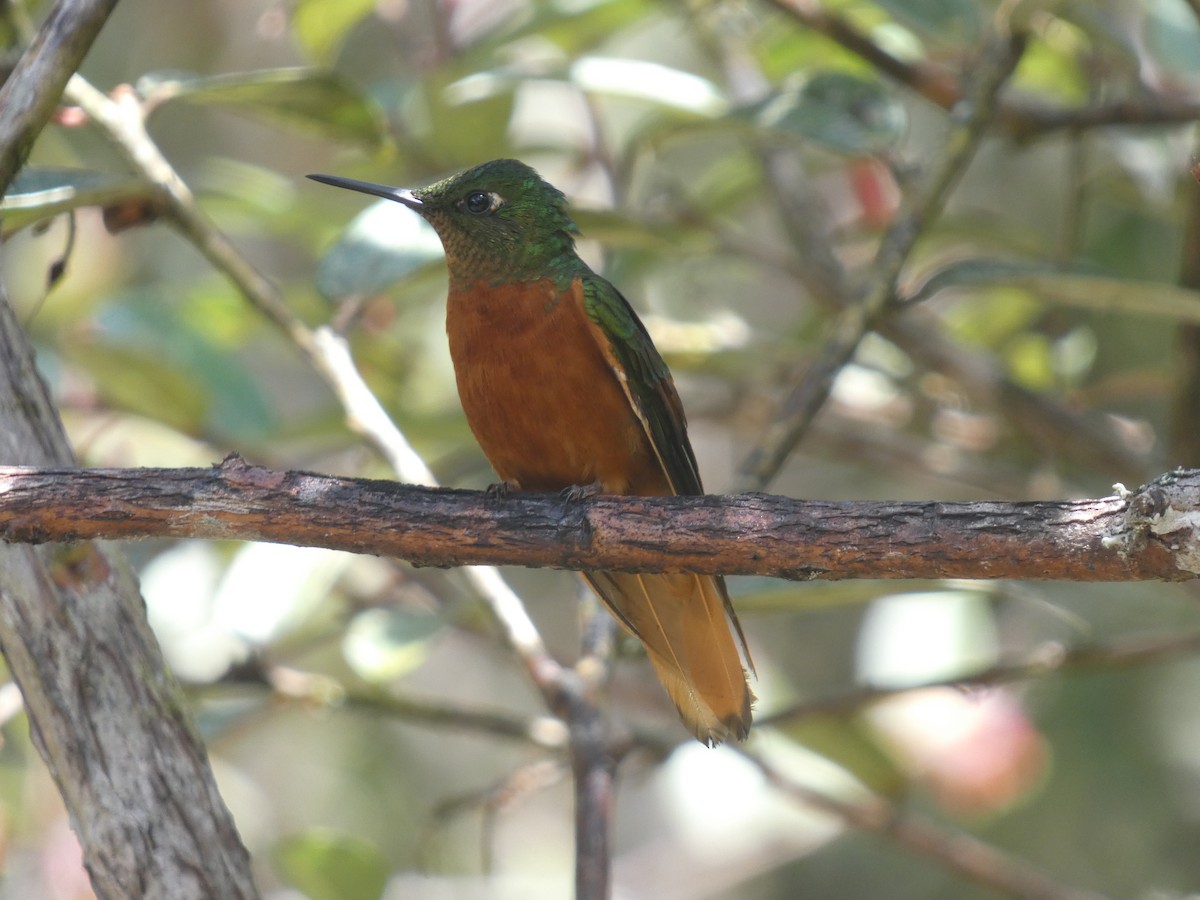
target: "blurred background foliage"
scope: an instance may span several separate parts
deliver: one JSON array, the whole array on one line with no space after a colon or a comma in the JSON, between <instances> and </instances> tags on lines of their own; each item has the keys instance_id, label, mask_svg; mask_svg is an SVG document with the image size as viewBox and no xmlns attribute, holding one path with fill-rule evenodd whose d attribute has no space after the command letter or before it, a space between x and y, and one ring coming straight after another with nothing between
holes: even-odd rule
<instances>
[{"instance_id":1,"label":"blurred background foliage","mask_svg":"<svg viewBox=\"0 0 1200 900\"><path fill-rule=\"evenodd\" d=\"M415 187L469 164L508 154L528 161L572 198L586 256L631 297L675 372L709 490L747 486L739 471L794 381L820 352L838 307L851 301L904 196L944 158L960 92L999 20L1029 29L1029 44L983 145L941 215L928 222L899 282L911 305L862 342L809 433L767 488L796 497L940 499L1096 497L1178 465L1197 465L1198 203L1190 166L1200 80L1200 9L1185 0L1085 3L1068 0L441 0L122 0L82 72L105 92L126 84L147 112L149 133L210 215L308 323L344 329L366 380L443 483L480 488L492 478L458 408L443 332L444 271L437 242L413 214L303 180L314 170ZM269 897L354 900L383 897L565 897L572 883L571 788L560 736L460 574L290 547L182 542L132 545L152 619L173 667L190 686L219 777ZM1068 884L1128 898L1182 897L1200 887L1200 663L1186 654L1200 628L1192 585L783 583L741 578L731 584L759 667L759 716L818 700L826 711L758 728L748 747L795 780L852 799L868 786L907 810L976 835ZM390 478L386 463L348 427L336 396L297 352L157 211L153 193L99 129L68 109L44 135L3 206L3 277L86 466L207 465L233 450L268 466ZM622 766L614 843L618 897L994 897L934 863L788 800L732 749L707 750L688 741L635 646L621 646L608 713L679 747L666 757L635 751ZM89 896L64 815L16 718L0 750L0 813L6 898ZM1152 648L1135 667L1094 665L992 691L914 691L868 706L831 704L856 683L898 687L1130 640ZM578 584L568 573L508 572L556 655L569 662L579 653ZM900 65L898 73L809 27L833 17ZM15 2L0 23L9 58L45 4ZM542 742L515 739L472 714L537 725ZM1062 113L1116 108L1104 128Z\"/></svg>"}]
</instances>

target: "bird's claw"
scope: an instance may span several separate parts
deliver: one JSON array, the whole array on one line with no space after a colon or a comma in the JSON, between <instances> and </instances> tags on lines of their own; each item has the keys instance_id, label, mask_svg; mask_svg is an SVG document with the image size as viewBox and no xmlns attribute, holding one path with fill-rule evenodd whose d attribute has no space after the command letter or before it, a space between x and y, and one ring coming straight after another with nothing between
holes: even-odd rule
<instances>
[{"instance_id":1,"label":"bird's claw","mask_svg":"<svg viewBox=\"0 0 1200 900\"><path fill-rule=\"evenodd\" d=\"M569 502L576 502L591 498L602 492L602 486L599 481L595 481L589 484L568 486L560 491L560 496L565 500Z\"/></svg>"},{"instance_id":2,"label":"bird's claw","mask_svg":"<svg viewBox=\"0 0 1200 900\"><path fill-rule=\"evenodd\" d=\"M509 481L500 481L487 486L485 493L489 498L500 499L505 499L512 493L513 487Z\"/></svg>"}]
</instances>

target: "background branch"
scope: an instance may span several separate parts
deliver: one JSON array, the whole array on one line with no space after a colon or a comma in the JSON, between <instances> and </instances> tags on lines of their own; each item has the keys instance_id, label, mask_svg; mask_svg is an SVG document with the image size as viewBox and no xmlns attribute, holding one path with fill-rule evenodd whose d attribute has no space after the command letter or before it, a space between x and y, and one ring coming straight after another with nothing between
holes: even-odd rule
<instances>
[{"instance_id":1,"label":"background branch","mask_svg":"<svg viewBox=\"0 0 1200 900\"><path fill-rule=\"evenodd\" d=\"M899 811L890 803L876 796L862 801L846 800L792 779L766 760L753 754L746 754L768 780L784 794L806 807L825 811L859 830L879 834L914 854L932 860L971 881L1025 900L1102 900L1103 895L1062 885L1027 864L968 834L950 831Z\"/></svg>"},{"instance_id":2,"label":"background branch","mask_svg":"<svg viewBox=\"0 0 1200 900\"><path fill-rule=\"evenodd\" d=\"M964 120L953 122L937 163L925 176L923 185L908 197L880 242L864 294L846 306L835 322L818 358L799 375L782 405L782 409L742 466L743 486L758 490L770 483L804 435L828 397L838 372L850 361L865 336L895 302L897 281L918 240L941 211L949 194L967 168L994 118L998 93L1014 71L1027 41L1022 34L996 36L982 57Z\"/></svg>"},{"instance_id":3,"label":"background branch","mask_svg":"<svg viewBox=\"0 0 1200 900\"><path fill-rule=\"evenodd\" d=\"M1056 642L1035 648L1019 661L998 664L979 671L958 674L953 677L897 688L861 686L838 693L804 700L759 719L757 725L779 725L814 715L843 714L865 707L879 700L912 691L942 687L965 688L983 688L1040 678L1055 672L1110 670L1152 664L1194 654L1200 650L1200 634L1173 635L1131 639L1106 645L1082 646L1068 649Z\"/></svg>"},{"instance_id":4,"label":"background branch","mask_svg":"<svg viewBox=\"0 0 1200 900\"><path fill-rule=\"evenodd\" d=\"M1061 131L1076 131L1117 125L1161 125L1184 124L1200 119L1200 104L1194 98L1152 95L1075 107L1061 107L1012 100L999 102L995 123L1001 132L1018 141L1027 141ZM816 0L768 0L770 5L784 12L805 27L824 36L932 104L950 110L967 95L957 73L929 62L907 62L888 52L844 15L829 9Z\"/></svg>"}]
</instances>

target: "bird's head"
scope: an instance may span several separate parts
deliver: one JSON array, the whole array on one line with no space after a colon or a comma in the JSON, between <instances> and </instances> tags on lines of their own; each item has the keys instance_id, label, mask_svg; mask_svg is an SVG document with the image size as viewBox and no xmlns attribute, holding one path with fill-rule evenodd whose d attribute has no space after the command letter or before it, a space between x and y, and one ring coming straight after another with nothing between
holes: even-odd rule
<instances>
[{"instance_id":1,"label":"bird's head","mask_svg":"<svg viewBox=\"0 0 1200 900\"><path fill-rule=\"evenodd\" d=\"M426 219L438 233L445 249L452 282L465 285L480 281L502 282L532 280L561 273L575 262L574 235L579 231L567 213L564 194L541 178L534 169L515 159L495 159L421 189L407 190L323 174L308 177L321 182L390 199L409 207Z\"/></svg>"}]
</instances>

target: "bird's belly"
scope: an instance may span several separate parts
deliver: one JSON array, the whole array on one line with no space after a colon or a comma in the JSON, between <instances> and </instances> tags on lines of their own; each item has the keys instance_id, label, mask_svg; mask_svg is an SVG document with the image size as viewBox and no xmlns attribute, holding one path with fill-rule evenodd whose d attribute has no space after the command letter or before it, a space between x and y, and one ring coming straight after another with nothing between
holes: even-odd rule
<instances>
[{"instance_id":1,"label":"bird's belly","mask_svg":"<svg viewBox=\"0 0 1200 900\"><path fill-rule=\"evenodd\" d=\"M447 323L460 398L469 424L484 453L500 478L524 490L555 490L574 485L598 484L608 493L670 494L669 485L643 428L618 379L601 352L583 311L581 297L560 294L551 286L520 285L482 288L452 295Z\"/></svg>"}]
</instances>

